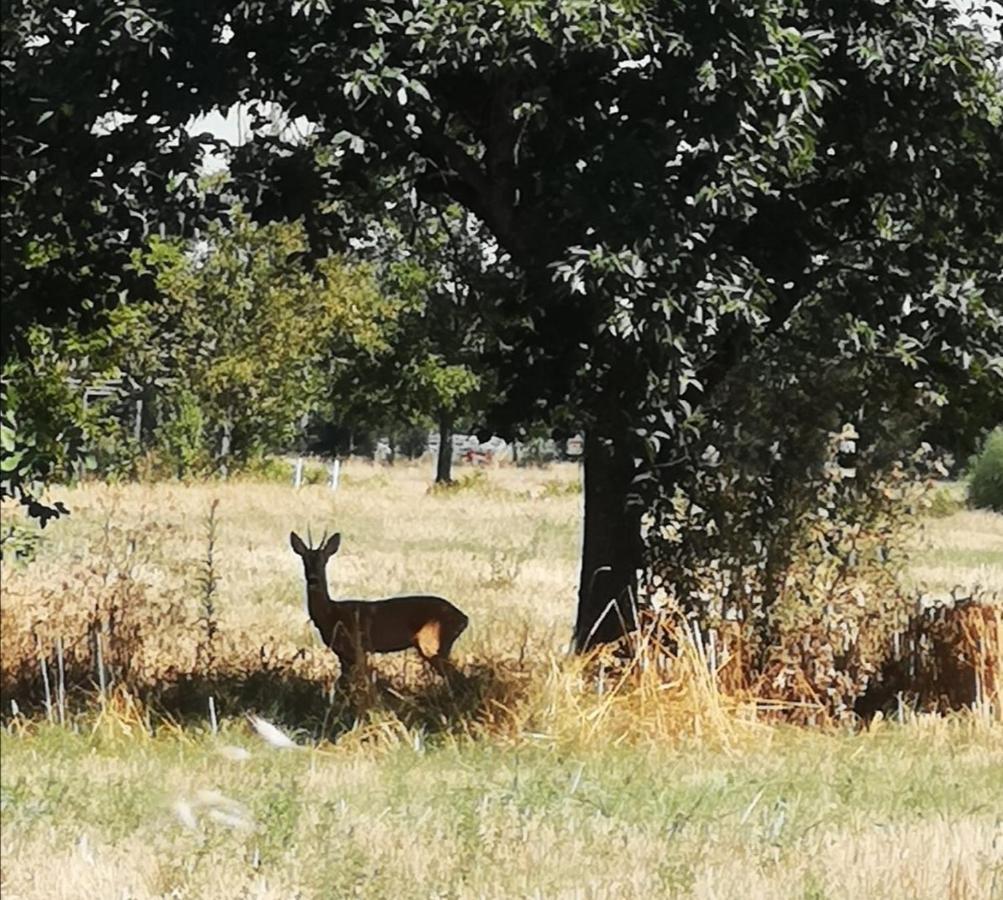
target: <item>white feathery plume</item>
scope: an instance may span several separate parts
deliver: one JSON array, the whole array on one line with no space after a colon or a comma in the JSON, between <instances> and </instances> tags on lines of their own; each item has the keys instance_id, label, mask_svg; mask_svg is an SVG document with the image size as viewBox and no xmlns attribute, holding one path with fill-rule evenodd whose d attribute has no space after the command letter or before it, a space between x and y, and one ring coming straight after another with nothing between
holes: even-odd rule
<instances>
[{"instance_id":1,"label":"white feathery plume","mask_svg":"<svg viewBox=\"0 0 1003 900\"><path fill-rule=\"evenodd\" d=\"M222 825L239 830L249 830L254 827L254 823L249 817L241 815L219 808L212 808L207 812L208 817Z\"/></svg>"},{"instance_id":2,"label":"white feathery plume","mask_svg":"<svg viewBox=\"0 0 1003 900\"><path fill-rule=\"evenodd\" d=\"M199 826L196 810L205 810L207 818L227 827L245 830L253 829L255 822L245 806L215 790L199 790L191 800L180 798L173 803L173 810L180 823L191 830L197 830Z\"/></svg>"},{"instance_id":3,"label":"white feathery plume","mask_svg":"<svg viewBox=\"0 0 1003 900\"><path fill-rule=\"evenodd\" d=\"M261 738L274 748L279 749L299 748L297 744L282 731L274 725L260 717L253 715L249 715L248 718L252 726Z\"/></svg>"},{"instance_id":4,"label":"white feathery plume","mask_svg":"<svg viewBox=\"0 0 1003 900\"><path fill-rule=\"evenodd\" d=\"M173 805L173 810L180 823L185 827L191 830L198 830L198 823L194 811L190 803L183 799L178 799Z\"/></svg>"},{"instance_id":5,"label":"white feathery plume","mask_svg":"<svg viewBox=\"0 0 1003 900\"><path fill-rule=\"evenodd\" d=\"M95 864L95 857L86 834L82 834L78 839L77 844L77 849L84 861L91 865Z\"/></svg>"}]
</instances>

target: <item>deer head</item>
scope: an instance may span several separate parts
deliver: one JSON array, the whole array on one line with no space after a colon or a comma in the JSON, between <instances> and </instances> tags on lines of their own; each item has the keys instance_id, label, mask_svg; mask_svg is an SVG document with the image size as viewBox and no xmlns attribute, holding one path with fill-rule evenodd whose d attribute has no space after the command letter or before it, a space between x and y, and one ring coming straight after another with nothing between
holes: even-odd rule
<instances>
[{"instance_id":1,"label":"deer head","mask_svg":"<svg viewBox=\"0 0 1003 900\"><path fill-rule=\"evenodd\" d=\"M290 532L290 544L293 550L303 561L305 575L308 587L313 588L326 587L325 569L327 562L339 549L341 538L340 533L335 533L326 539L322 538L319 546L314 548L305 543L295 532Z\"/></svg>"}]
</instances>

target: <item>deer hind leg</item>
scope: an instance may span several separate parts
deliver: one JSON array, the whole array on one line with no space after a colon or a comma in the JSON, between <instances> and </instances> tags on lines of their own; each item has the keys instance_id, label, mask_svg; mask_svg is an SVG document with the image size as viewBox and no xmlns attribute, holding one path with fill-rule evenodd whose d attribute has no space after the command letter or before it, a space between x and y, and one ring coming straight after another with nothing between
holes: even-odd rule
<instances>
[{"instance_id":1,"label":"deer hind leg","mask_svg":"<svg viewBox=\"0 0 1003 900\"><path fill-rule=\"evenodd\" d=\"M442 632L441 625L437 620L426 622L415 634L413 641L414 645L424 659L430 660L440 654L442 643Z\"/></svg>"},{"instance_id":2,"label":"deer hind leg","mask_svg":"<svg viewBox=\"0 0 1003 900\"><path fill-rule=\"evenodd\" d=\"M436 620L427 623L415 634L414 644L422 657L436 673L445 678L449 673L451 668L446 658L452 641L440 622Z\"/></svg>"},{"instance_id":3,"label":"deer hind leg","mask_svg":"<svg viewBox=\"0 0 1003 900\"><path fill-rule=\"evenodd\" d=\"M468 618L464 614L458 613L457 617L445 626L441 627L440 638L440 644L437 656L444 660L449 656L452 646L466 628L468 624Z\"/></svg>"},{"instance_id":4,"label":"deer hind leg","mask_svg":"<svg viewBox=\"0 0 1003 900\"><path fill-rule=\"evenodd\" d=\"M459 621L445 623L437 621L427 623L416 635L415 644L424 659L436 673L448 681L451 675L456 674L456 668L448 658L453 644L468 624L464 615Z\"/></svg>"}]
</instances>

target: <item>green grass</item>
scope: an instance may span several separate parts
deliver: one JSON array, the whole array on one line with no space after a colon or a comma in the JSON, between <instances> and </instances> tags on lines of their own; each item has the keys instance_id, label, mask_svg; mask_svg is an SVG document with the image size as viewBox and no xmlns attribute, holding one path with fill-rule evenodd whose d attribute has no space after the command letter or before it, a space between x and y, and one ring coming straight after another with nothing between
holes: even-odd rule
<instances>
[{"instance_id":1,"label":"green grass","mask_svg":"<svg viewBox=\"0 0 1003 900\"><path fill-rule=\"evenodd\" d=\"M973 836L971 896L984 896L1003 883L1003 870L991 854L1003 817L1003 754L995 733L962 722L931 721L902 727L886 725L867 735L818 734L790 729L773 730L760 746L710 750L706 746L634 747L493 746L450 742L431 747L398 742L380 748L352 742L326 750L276 751L255 740L237 723L224 734L140 740L107 732L77 735L47 726L28 736L3 735L2 795L4 857L17 852L21 871L27 854L70 853L85 839L98 868L138 895L208 896L211 884L224 884L224 896L240 896L254 884L272 886L267 896L455 897L572 896L642 897L698 892L710 882L724 889L739 862L749 883L780 896L899 896L887 880L897 861L871 858L868 849L893 834L910 865L943 855L925 842L946 840L959 825ZM172 811L172 804L211 789L240 804L254 825L243 831L202 818L196 830L187 830ZM862 854L853 874L832 869L833 849ZM219 751L235 744L248 750L250 759L234 763ZM23 883L15 870L5 866L5 888Z\"/></svg>"},{"instance_id":2,"label":"green grass","mask_svg":"<svg viewBox=\"0 0 1003 900\"><path fill-rule=\"evenodd\" d=\"M929 565L959 566L972 568L979 566L1003 566L1003 549L967 550L955 548L951 549L932 549L925 552L922 557L924 562Z\"/></svg>"}]
</instances>

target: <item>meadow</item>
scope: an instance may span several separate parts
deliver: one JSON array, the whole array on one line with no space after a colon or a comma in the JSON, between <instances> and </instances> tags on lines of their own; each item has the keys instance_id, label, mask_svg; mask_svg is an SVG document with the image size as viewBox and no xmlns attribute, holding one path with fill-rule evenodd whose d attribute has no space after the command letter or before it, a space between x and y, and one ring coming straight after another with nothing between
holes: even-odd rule
<instances>
[{"instance_id":1,"label":"meadow","mask_svg":"<svg viewBox=\"0 0 1003 900\"><path fill-rule=\"evenodd\" d=\"M230 483L83 485L62 492L73 515L48 527L33 562L3 562L3 698L0 889L5 898L114 897L416 897L988 898L1003 896L1003 724L987 709L942 716L901 712L861 727L846 723L811 729L787 725L720 691L696 647L683 654L670 677L597 678L594 664L567 655L575 602L581 501L575 465L460 472L453 489L429 491L430 466L375 467L353 462L338 489L234 479ZM467 611L472 623L453 651L463 680L450 686L425 669L413 653L376 658L366 711L355 715L334 692L338 661L319 645L304 610L302 566L287 542L290 529L303 534L339 530L343 546L327 569L333 597L370 597L416 591L442 594ZM924 523L906 579L934 594L980 588L1003 596L1003 516L961 510ZM282 748L261 737L248 714L261 716L296 743ZM95 638L89 623L110 609L116 630ZM104 642L100 671L93 671L94 639ZM58 688L57 641L66 689Z\"/></svg>"}]
</instances>

